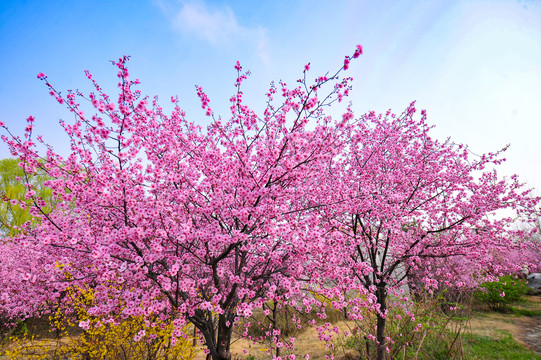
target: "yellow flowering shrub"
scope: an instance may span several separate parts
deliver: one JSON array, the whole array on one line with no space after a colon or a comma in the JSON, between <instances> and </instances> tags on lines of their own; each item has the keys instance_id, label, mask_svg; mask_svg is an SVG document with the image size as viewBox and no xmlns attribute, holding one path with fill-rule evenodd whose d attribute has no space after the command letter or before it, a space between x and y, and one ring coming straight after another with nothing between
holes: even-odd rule
<instances>
[{"instance_id":1,"label":"yellow flowering shrub","mask_svg":"<svg viewBox=\"0 0 541 360\"><path fill-rule=\"evenodd\" d=\"M193 339L173 339L171 335L173 331L172 320L160 321L156 314L149 317L139 316L132 316L125 318L120 315L106 318L89 315L87 310L91 307L94 301L94 295L91 289L82 289L78 287L71 287L66 290L67 306L54 312L49 318L51 327L50 331L57 334L54 339L37 339L27 332L11 336L7 348L4 353L9 359L70 359L74 360L107 359L141 360L166 359L170 360L181 359L193 360L196 350L193 344ZM81 329L80 324L84 324L85 330ZM183 329L186 334L191 329Z\"/></svg>"}]
</instances>

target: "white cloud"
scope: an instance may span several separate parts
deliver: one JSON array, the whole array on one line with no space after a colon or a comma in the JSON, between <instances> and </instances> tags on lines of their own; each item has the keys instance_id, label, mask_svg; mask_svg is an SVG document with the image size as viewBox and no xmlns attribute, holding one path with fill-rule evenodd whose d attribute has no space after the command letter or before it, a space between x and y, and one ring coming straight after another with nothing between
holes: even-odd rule
<instances>
[{"instance_id":1,"label":"white cloud","mask_svg":"<svg viewBox=\"0 0 541 360\"><path fill-rule=\"evenodd\" d=\"M202 1L180 2L180 9L176 6L178 3L163 1L159 1L158 4L170 20L172 28L180 33L184 36L197 38L206 41L214 46L221 46L230 47L240 44L251 47L260 59L264 62L268 62L267 48L266 29L262 27L251 27L240 25L233 11L229 6L216 7Z\"/></svg>"},{"instance_id":2,"label":"white cloud","mask_svg":"<svg viewBox=\"0 0 541 360\"><path fill-rule=\"evenodd\" d=\"M183 33L194 35L199 38L206 40L214 45L228 43L241 35L244 29L239 25L232 10L228 7L221 9L209 9L202 3L193 3L191 4L184 4L180 10L173 19L173 26Z\"/></svg>"},{"instance_id":3,"label":"white cloud","mask_svg":"<svg viewBox=\"0 0 541 360\"><path fill-rule=\"evenodd\" d=\"M257 54L263 62L263 63L268 64L269 62L269 56L267 50L267 44L266 29L261 27L257 28L258 32L257 53Z\"/></svg>"}]
</instances>

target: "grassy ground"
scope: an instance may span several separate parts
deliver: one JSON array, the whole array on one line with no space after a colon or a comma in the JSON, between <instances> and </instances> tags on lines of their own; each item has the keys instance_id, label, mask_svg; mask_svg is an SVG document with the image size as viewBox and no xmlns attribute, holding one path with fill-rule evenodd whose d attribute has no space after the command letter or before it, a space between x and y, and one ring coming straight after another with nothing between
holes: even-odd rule
<instances>
[{"instance_id":1,"label":"grassy ground","mask_svg":"<svg viewBox=\"0 0 541 360\"><path fill-rule=\"evenodd\" d=\"M422 341L427 350L419 351L415 348L409 349L395 358L402 359L497 359L501 360L510 359L525 360L532 359L541 360L541 296L531 297L526 297L523 302L513 305L508 312L478 311L467 320L459 321L450 323L448 332L440 330L437 334L427 331ZM355 355L354 351L345 347L336 346L334 353L325 347L325 343L319 340L317 331L313 328L309 327L295 337L297 360L306 354L310 354L310 359L321 360L332 354L339 359L353 359ZM269 359L267 344L255 344L242 338L233 342L231 351L233 359L248 359L252 360ZM355 325L350 322L337 323L341 329L351 328ZM206 358L203 352L199 350L194 359L201 360ZM0 350L0 360L8 359L1 355ZM459 336L455 335L460 328ZM538 351L537 355L531 349Z\"/></svg>"},{"instance_id":2,"label":"grassy ground","mask_svg":"<svg viewBox=\"0 0 541 360\"><path fill-rule=\"evenodd\" d=\"M541 323L541 296L527 296L522 302L512 305L508 312L479 312L470 320L468 332L466 339L471 345L469 349L473 355L472 359L541 359ZM537 351L537 355L528 348Z\"/></svg>"}]
</instances>

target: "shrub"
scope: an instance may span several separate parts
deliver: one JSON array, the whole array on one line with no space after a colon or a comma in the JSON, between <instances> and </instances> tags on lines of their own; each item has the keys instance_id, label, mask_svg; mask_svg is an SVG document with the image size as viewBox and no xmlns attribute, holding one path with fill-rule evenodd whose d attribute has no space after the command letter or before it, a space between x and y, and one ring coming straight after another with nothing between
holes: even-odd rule
<instances>
[{"instance_id":1,"label":"shrub","mask_svg":"<svg viewBox=\"0 0 541 360\"><path fill-rule=\"evenodd\" d=\"M411 302L401 302L395 298L395 306L390 307L387 316L386 333L389 358L424 359L451 359L460 358L461 350L460 337L463 330L463 322L456 319L457 308L456 304L445 312L441 311L443 306L449 308L449 304L442 298L434 298L429 295ZM355 320L355 326L334 341L335 356L340 355L346 358L352 358L373 359L377 357L375 338L370 336L375 316L374 312L364 310L362 320Z\"/></svg>"},{"instance_id":2,"label":"shrub","mask_svg":"<svg viewBox=\"0 0 541 360\"><path fill-rule=\"evenodd\" d=\"M494 310L509 310L509 305L522 299L523 295L527 294L528 288L525 281L517 278L512 275L506 275L493 282L486 282L480 285L480 288L474 294L474 296L478 301Z\"/></svg>"},{"instance_id":3,"label":"shrub","mask_svg":"<svg viewBox=\"0 0 541 360\"><path fill-rule=\"evenodd\" d=\"M169 359L192 359L196 351L192 345L192 339L173 339L171 335L174 329L171 318L166 321L160 320L158 315L142 316L131 316L127 317L120 315L107 318L89 315L88 310L95 302L93 290L89 289L81 289L77 287L71 287L66 290L66 295L69 299L65 307L60 308L49 317L50 332L55 333L54 339L40 339L23 325L19 331L13 333L6 345L5 355L12 359L66 359L135 359L139 360ZM80 328L80 324L84 324L85 331ZM190 329L184 329L185 333Z\"/></svg>"}]
</instances>

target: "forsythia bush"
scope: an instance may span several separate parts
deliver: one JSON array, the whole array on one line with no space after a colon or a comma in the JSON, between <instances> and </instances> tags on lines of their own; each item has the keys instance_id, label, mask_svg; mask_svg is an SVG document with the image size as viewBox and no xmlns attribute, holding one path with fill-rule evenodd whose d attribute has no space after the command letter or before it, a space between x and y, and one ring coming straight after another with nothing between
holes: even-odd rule
<instances>
[{"instance_id":1,"label":"forsythia bush","mask_svg":"<svg viewBox=\"0 0 541 360\"><path fill-rule=\"evenodd\" d=\"M113 318L105 318L88 315L88 310L94 300L94 295L92 289L81 289L77 287L71 287L66 290L66 295L69 299L66 307L60 308L50 316L51 331L56 333L58 338L47 340L37 340L27 332L11 337L9 349L4 354L11 359L89 359L143 359L147 360L156 359L192 359L195 354L195 349L192 345L193 339L173 339L171 335L173 331L173 325L170 320L162 321L155 315L146 319L142 316L131 316L126 318L121 315Z\"/></svg>"}]
</instances>

